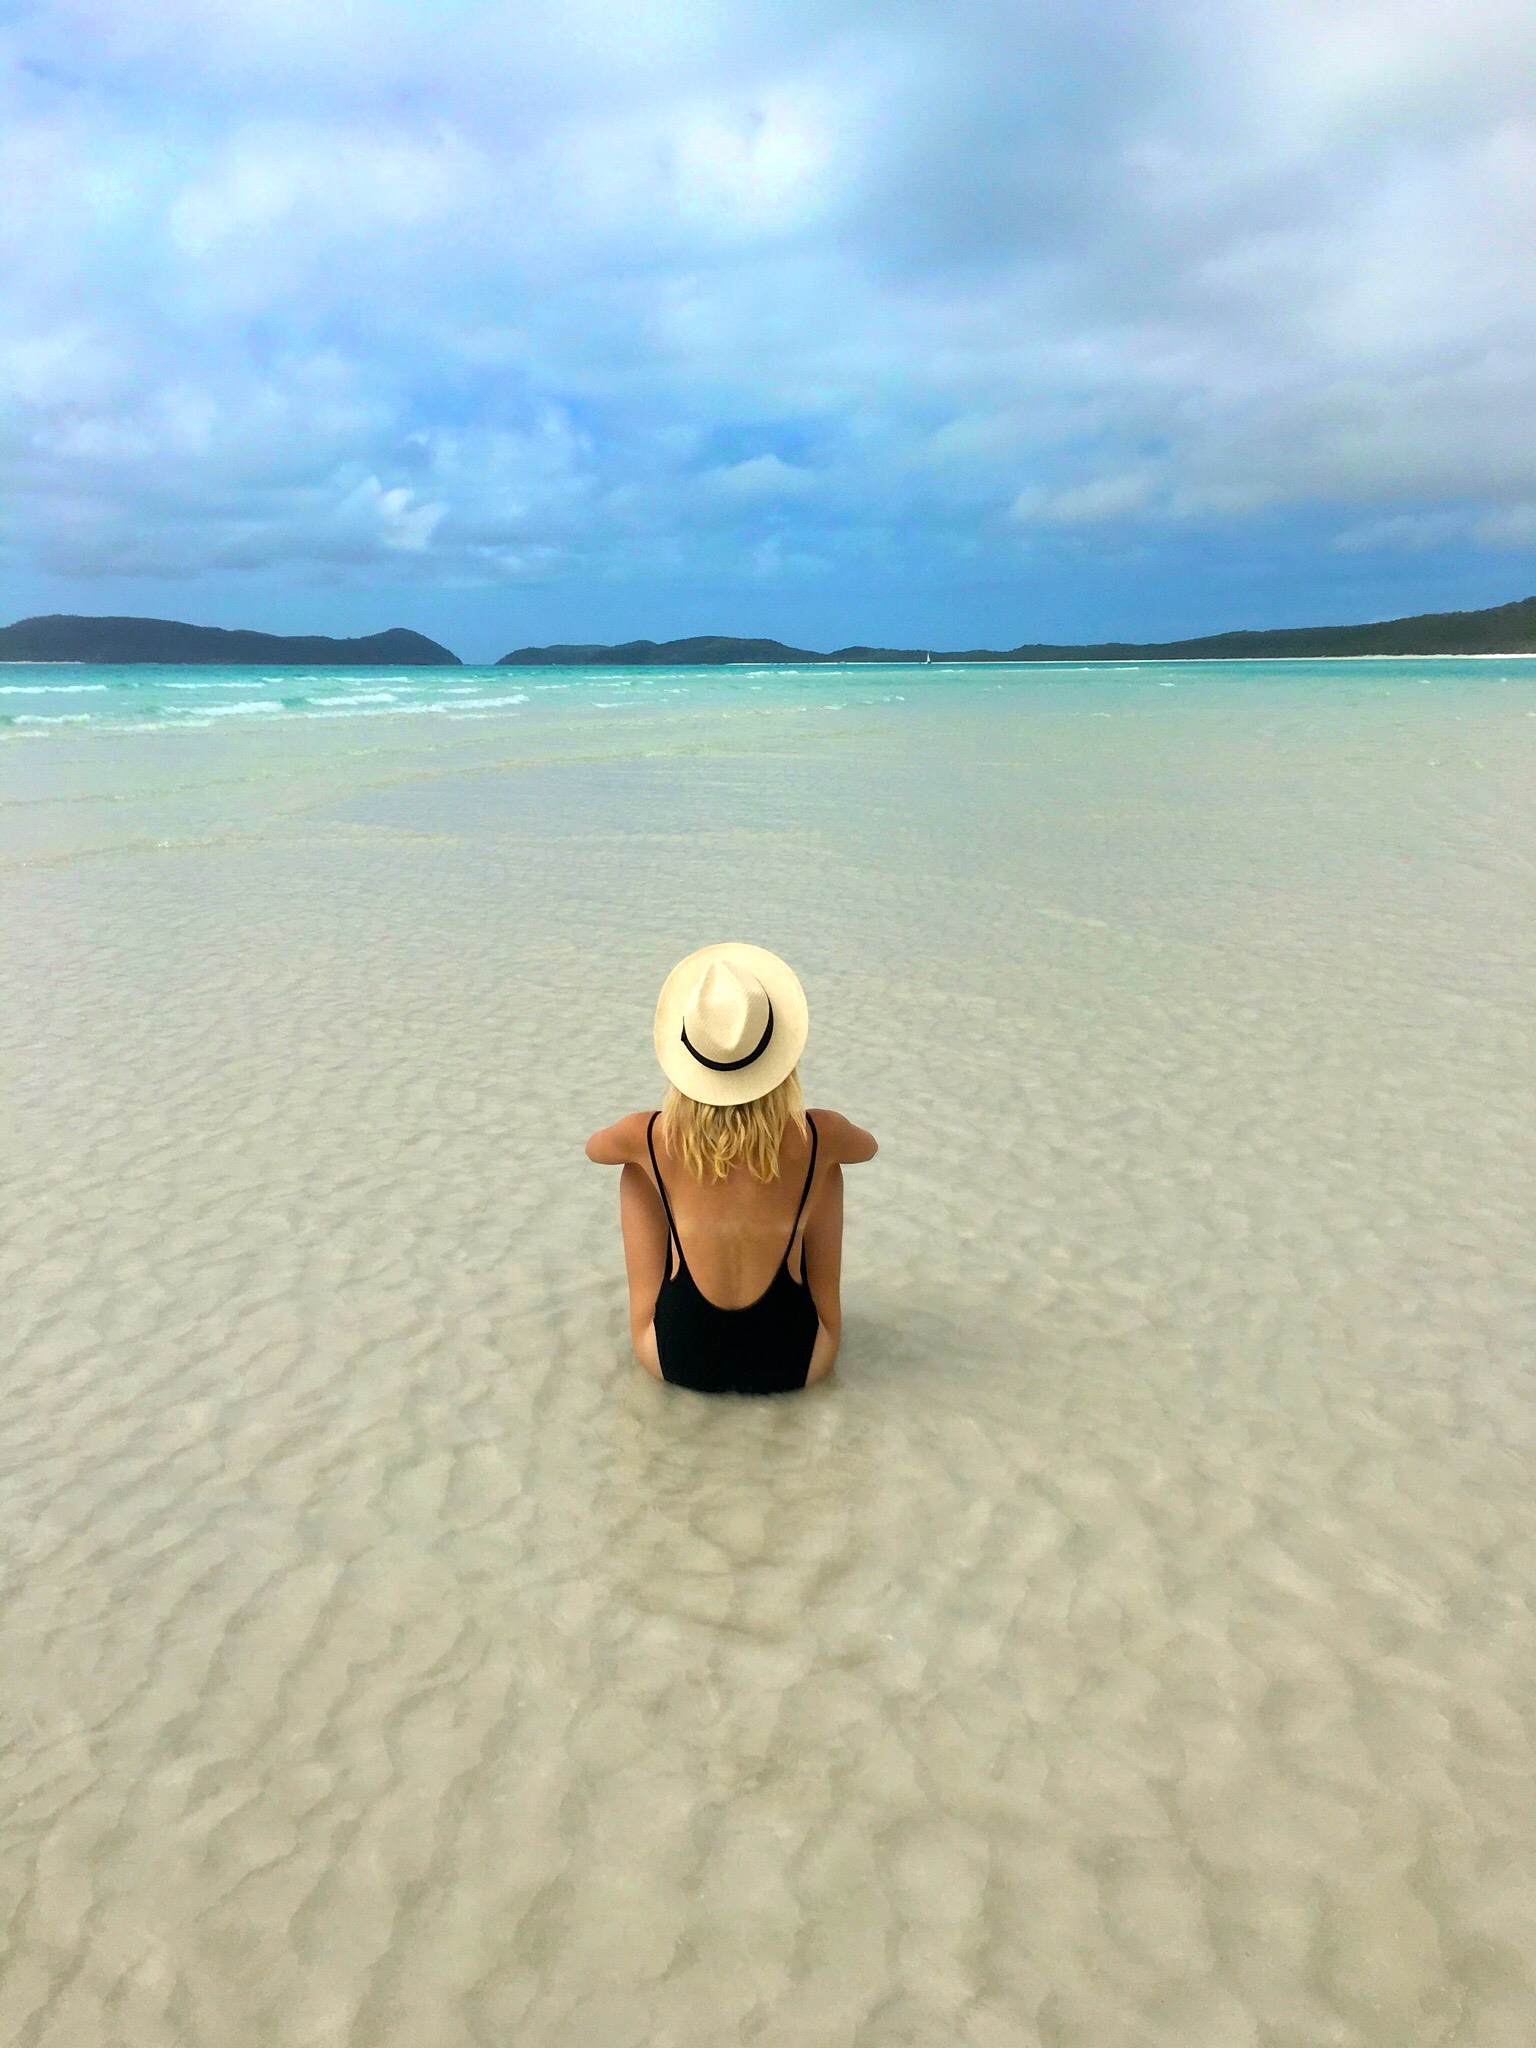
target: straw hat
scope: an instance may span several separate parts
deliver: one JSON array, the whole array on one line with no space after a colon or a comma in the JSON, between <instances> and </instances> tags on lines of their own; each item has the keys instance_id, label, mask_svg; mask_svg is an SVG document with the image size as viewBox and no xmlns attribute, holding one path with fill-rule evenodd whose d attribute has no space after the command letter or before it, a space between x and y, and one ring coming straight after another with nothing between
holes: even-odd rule
<instances>
[{"instance_id":1,"label":"straw hat","mask_svg":"<svg viewBox=\"0 0 1536 2048\"><path fill-rule=\"evenodd\" d=\"M785 962L766 950L743 942L709 945L689 955L668 975L657 1004L654 1027L655 1052L667 1077L683 1095L707 1105L730 1106L754 1101L783 1082L799 1061L808 1033L808 1008L799 980Z\"/></svg>"}]
</instances>

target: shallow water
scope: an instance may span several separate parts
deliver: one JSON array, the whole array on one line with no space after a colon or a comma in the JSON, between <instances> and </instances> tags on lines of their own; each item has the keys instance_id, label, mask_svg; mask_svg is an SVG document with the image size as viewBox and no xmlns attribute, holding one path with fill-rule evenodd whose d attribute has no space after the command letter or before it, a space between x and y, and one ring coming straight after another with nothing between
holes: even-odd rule
<instances>
[{"instance_id":1,"label":"shallow water","mask_svg":"<svg viewBox=\"0 0 1536 2048\"><path fill-rule=\"evenodd\" d=\"M4 1542L0 2022L25 2045L758 2048L1526 2046L1536 2034L1532 1157L1536 664L1390 662L1091 672L559 675L471 718L352 711L20 727L0 736L0 1070L7 1105L0 1529ZM655 1098L648 1010L665 968L693 944L750 935L795 961L813 1001L808 1090L877 1129L882 1156L850 1177L845 1360L829 1385L783 1403L714 1402L656 1387L627 1362L614 1181L580 1157L590 1127Z\"/></svg>"}]
</instances>

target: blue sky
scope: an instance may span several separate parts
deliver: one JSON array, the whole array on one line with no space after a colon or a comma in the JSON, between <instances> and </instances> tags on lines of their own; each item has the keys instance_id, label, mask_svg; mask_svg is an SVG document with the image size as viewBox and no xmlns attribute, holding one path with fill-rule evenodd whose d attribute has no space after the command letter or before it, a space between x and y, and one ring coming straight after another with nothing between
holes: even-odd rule
<instances>
[{"instance_id":1,"label":"blue sky","mask_svg":"<svg viewBox=\"0 0 1536 2048\"><path fill-rule=\"evenodd\" d=\"M299 631L414 625L476 659L531 641L737 630L824 646L861 638L936 646L1190 632L1492 603L1536 591L1536 13L1526 0L1137 0L1137 4L962 0L590 0L542 6L406 0L0 0L0 614L126 611Z\"/></svg>"}]
</instances>

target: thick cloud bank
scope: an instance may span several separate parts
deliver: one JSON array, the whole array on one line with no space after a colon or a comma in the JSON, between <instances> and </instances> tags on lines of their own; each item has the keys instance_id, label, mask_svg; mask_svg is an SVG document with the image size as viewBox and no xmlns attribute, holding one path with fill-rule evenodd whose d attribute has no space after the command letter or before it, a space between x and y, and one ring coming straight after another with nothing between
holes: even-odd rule
<instances>
[{"instance_id":1,"label":"thick cloud bank","mask_svg":"<svg viewBox=\"0 0 1536 2048\"><path fill-rule=\"evenodd\" d=\"M0 31L0 448L8 573L99 584L200 577L353 586L775 587L792 630L794 590L993 580L1149 548L1171 566L1264 536L1300 564L1451 550L1497 560L1507 596L1530 584L1536 525L1536 38L1529 0L1226 0L986 5L581 0L557 7L373 0L55 0L7 9ZM849 606L846 634L879 624Z\"/></svg>"}]
</instances>

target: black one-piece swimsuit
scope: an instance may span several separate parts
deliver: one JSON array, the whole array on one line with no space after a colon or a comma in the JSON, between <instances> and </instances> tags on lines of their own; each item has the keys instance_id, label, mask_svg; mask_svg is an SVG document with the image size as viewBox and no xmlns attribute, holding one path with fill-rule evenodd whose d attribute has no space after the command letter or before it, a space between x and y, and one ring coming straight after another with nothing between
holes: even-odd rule
<instances>
[{"instance_id":1,"label":"black one-piece swimsuit","mask_svg":"<svg viewBox=\"0 0 1536 2048\"><path fill-rule=\"evenodd\" d=\"M809 1195L816 1165L818 1136L811 1118L811 1154L802 1193L783 1258L765 1292L745 1308L721 1308L703 1296L688 1268L656 1157L653 1114L647 1133L648 1151L668 1222L667 1267L655 1302L654 1325L662 1377L669 1383L704 1392L766 1395L805 1388L820 1319L804 1276L804 1250L801 1246L801 1279L790 1276L789 1261Z\"/></svg>"}]
</instances>

